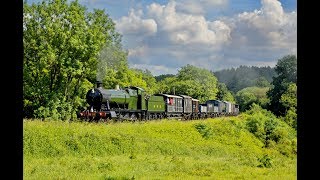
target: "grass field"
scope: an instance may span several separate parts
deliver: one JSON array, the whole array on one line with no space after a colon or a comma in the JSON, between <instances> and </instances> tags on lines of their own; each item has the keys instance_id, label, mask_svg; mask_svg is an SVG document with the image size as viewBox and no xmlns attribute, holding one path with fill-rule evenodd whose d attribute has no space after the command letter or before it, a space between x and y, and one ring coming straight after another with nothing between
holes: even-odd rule
<instances>
[{"instance_id":1,"label":"grass field","mask_svg":"<svg viewBox=\"0 0 320 180\"><path fill-rule=\"evenodd\" d=\"M264 148L264 144L244 127L243 117L230 117L202 120L187 121L169 120L129 123L90 123L53 121L47 122L35 120L24 120L23 150L24 156L24 179L296 179L297 167L296 153L283 153L275 146Z\"/></svg>"}]
</instances>

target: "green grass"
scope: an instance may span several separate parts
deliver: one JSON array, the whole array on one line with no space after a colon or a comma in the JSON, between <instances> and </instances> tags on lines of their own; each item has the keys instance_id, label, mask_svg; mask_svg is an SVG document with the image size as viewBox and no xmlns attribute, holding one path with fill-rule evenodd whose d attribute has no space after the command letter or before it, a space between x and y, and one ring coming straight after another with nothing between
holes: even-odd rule
<instances>
[{"instance_id":1,"label":"green grass","mask_svg":"<svg viewBox=\"0 0 320 180\"><path fill-rule=\"evenodd\" d=\"M204 120L186 121L168 120L133 123L114 123L110 124L52 121L48 122L25 120L23 141L24 145L24 179L296 179L296 153L284 154L275 147L263 148L264 144L244 127L244 120L239 116ZM270 158L271 168L264 167L261 160L266 155Z\"/></svg>"}]
</instances>

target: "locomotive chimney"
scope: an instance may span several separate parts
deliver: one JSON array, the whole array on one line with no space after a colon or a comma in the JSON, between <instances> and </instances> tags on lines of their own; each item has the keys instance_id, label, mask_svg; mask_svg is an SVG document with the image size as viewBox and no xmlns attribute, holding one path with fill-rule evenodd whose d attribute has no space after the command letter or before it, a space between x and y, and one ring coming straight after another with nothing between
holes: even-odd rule
<instances>
[{"instance_id":1,"label":"locomotive chimney","mask_svg":"<svg viewBox=\"0 0 320 180\"><path fill-rule=\"evenodd\" d=\"M100 81L96 81L97 88L102 88L102 82Z\"/></svg>"}]
</instances>

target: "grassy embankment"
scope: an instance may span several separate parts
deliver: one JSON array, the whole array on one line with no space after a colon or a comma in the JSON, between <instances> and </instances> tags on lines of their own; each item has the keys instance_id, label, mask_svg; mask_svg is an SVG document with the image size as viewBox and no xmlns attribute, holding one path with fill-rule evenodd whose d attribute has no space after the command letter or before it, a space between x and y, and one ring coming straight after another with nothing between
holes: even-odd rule
<instances>
[{"instance_id":1,"label":"grassy embankment","mask_svg":"<svg viewBox=\"0 0 320 180\"><path fill-rule=\"evenodd\" d=\"M68 122L54 121L48 122L24 120L23 144L24 162L24 179L200 179L296 179L296 151L296 140L292 132L285 134L286 138L280 142L274 143L266 149L264 143L246 129L245 116L192 121L167 120L135 123L115 123L111 124Z\"/></svg>"}]
</instances>

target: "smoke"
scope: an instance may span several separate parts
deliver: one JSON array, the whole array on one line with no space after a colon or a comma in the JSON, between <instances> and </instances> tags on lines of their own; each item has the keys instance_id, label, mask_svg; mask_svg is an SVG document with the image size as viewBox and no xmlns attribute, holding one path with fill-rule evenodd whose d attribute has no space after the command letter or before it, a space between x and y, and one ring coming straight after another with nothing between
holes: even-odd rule
<instances>
[{"instance_id":1,"label":"smoke","mask_svg":"<svg viewBox=\"0 0 320 180\"><path fill-rule=\"evenodd\" d=\"M106 75L108 67L109 68L117 70L120 67L121 63L121 62L125 61L126 63L126 52L124 52L121 48L116 46L112 44L108 44L101 50L98 57L97 70L97 76L96 80L99 81L103 81L103 80Z\"/></svg>"}]
</instances>

